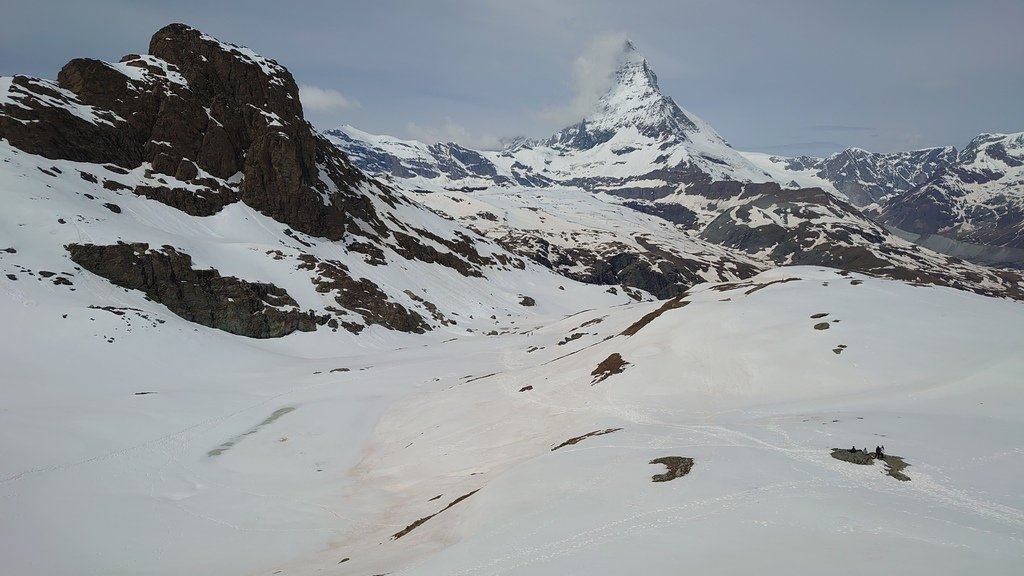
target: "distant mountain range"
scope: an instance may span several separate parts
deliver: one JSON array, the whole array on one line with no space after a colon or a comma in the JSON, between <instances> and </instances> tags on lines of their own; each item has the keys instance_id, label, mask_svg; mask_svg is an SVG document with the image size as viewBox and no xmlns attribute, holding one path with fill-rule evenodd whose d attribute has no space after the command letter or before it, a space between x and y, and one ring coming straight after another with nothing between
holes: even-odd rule
<instances>
[{"instance_id":1,"label":"distant mountain range","mask_svg":"<svg viewBox=\"0 0 1024 576\"><path fill-rule=\"evenodd\" d=\"M778 178L785 179L788 174L820 178L880 222L929 247L988 264L1024 266L1024 133L1008 134L983 134L974 139L961 151L948 147L889 154L878 154L852 148L826 158L761 156L758 160L779 168Z\"/></svg>"}]
</instances>

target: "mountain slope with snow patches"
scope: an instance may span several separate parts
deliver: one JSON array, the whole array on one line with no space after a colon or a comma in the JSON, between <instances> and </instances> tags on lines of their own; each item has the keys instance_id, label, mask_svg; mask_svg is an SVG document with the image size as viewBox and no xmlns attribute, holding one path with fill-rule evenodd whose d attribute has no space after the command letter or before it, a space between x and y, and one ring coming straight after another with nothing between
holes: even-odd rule
<instances>
[{"instance_id":1,"label":"mountain slope with snow patches","mask_svg":"<svg viewBox=\"0 0 1024 576\"><path fill-rule=\"evenodd\" d=\"M699 286L673 302L585 312L523 337L508 337L504 371L447 382L397 405L383 417L355 473L357 486L350 496L359 509L378 510L317 560L281 566L296 571L347 558L338 574L556 574L584 567L596 573L668 569L683 561L697 569L733 573L755 569L772 574L792 569L772 560L799 555L807 569L843 574L861 574L896 554L906 570L952 574L971 565L995 573L1010 573L1020 556L1024 506L1015 487L1022 471L1015 444L1022 416L1018 385L1021 306L942 288L921 287L800 266L776 270L743 282ZM887 475L884 463L860 466L831 458L830 449L884 445L888 453L905 458L907 482ZM692 458L689 473L668 482L652 482L666 467L648 462L667 457ZM382 510L371 504L385 501L394 503Z\"/></svg>"},{"instance_id":2,"label":"mountain slope with snow patches","mask_svg":"<svg viewBox=\"0 0 1024 576\"><path fill-rule=\"evenodd\" d=\"M1020 250L1024 248L1024 133L1009 134L987 134L979 136L958 154L956 160L939 171L928 181L890 200L882 206L880 219L890 225L914 233L946 236L961 241Z\"/></svg>"},{"instance_id":3,"label":"mountain slope with snow patches","mask_svg":"<svg viewBox=\"0 0 1024 576\"><path fill-rule=\"evenodd\" d=\"M787 178L804 186L816 186L834 190L848 199L853 205L864 208L882 203L930 180L939 172L957 160L957 152L954 147L944 147L886 154L875 153L857 148L850 148L825 158L803 157L791 158L754 153L743 153L745 157L754 161L767 170L774 171L776 180L784 184Z\"/></svg>"},{"instance_id":4,"label":"mountain slope with snow patches","mask_svg":"<svg viewBox=\"0 0 1024 576\"><path fill-rule=\"evenodd\" d=\"M766 170L773 172L776 180L794 185L815 185L844 194L855 204L903 237L934 250L983 264L1021 268L1024 264L1024 243L1021 239L1024 225L1024 177L1021 172L1022 136L1017 134L983 134L974 139L961 151L948 147L888 154L878 154L852 148L824 159L804 157L790 158L749 153L743 154Z\"/></svg>"}]
</instances>

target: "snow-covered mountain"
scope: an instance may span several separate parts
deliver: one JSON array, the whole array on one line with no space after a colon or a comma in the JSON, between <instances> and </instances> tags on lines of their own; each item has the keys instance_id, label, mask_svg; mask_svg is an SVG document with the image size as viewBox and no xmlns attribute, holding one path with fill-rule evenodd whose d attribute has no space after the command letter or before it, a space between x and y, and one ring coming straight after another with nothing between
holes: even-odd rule
<instances>
[{"instance_id":1,"label":"snow-covered mountain","mask_svg":"<svg viewBox=\"0 0 1024 576\"><path fill-rule=\"evenodd\" d=\"M973 140L960 152L951 146L898 153L880 154L852 148L823 159L808 157L790 158L751 153L743 154L767 171L773 172L777 181L817 179L822 187L845 195L855 204L902 236L934 250L984 264L1024 268L1024 135L1016 134L983 134Z\"/></svg>"},{"instance_id":2,"label":"snow-covered mountain","mask_svg":"<svg viewBox=\"0 0 1024 576\"><path fill-rule=\"evenodd\" d=\"M472 152L453 144L428 145L368 134L347 126L327 132L334 142L365 170L388 173L415 182L429 183L450 188L501 185L541 186L548 184L579 187L592 192L604 192L623 197L653 200L678 192L683 187L700 189L713 181L771 182L772 176L739 154L706 122L677 105L672 98L662 93L650 64L629 40L624 42L610 87L584 119L542 140L518 139L503 150Z\"/></svg>"},{"instance_id":3,"label":"snow-covered mountain","mask_svg":"<svg viewBox=\"0 0 1024 576\"><path fill-rule=\"evenodd\" d=\"M576 188L499 187L480 190L440 190L414 193L416 199L441 213L453 216L465 226L516 254L578 281L609 286L613 291L623 287L637 288L660 298L674 297L698 283L746 279L767 268L767 263L737 249L721 246L690 234L661 217L642 213L624 204L603 200Z\"/></svg>"},{"instance_id":4,"label":"snow-covered mountain","mask_svg":"<svg viewBox=\"0 0 1024 576\"><path fill-rule=\"evenodd\" d=\"M914 167L921 164L936 168L951 151L944 149L886 156L850 151L819 162L815 159L790 159L736 152L716 131L662 93L648 61L627 40L609 88L583 120L543 140L517 140L502 151L472 151L452 143L431 145L368 134L347 126L326 133L360 168L392 178L401 188L423 192L444 192L436 197L424 193L417 199L447 213L452 207L447 198L459 197L471 206L483 190L496 189L488 198L525 192L529 196L565 197L563 191L573 187L591 195L589 213L621 212L622 206L662 218L678 226L668 236L688 237L683 244L676 243L665 259L665 227L650 228L641 234L661 246L652 250L616 240L595 243L603 226L574 222L577 234L569 241L561 225L548 230L534 222L521 229L491 213L498 225L472 221L477 216L454 210L466 225L487 227L490 236L512 251L580 279L622 282L664 297L666 277L676 278L677 290L689 286L683 279L708 278L707 271L721 269L715 262L727 256L732 270L750 270L797 263L840 267L893 277L954 286L986 293L1020 293L1019 276L970 264L914 246L863 215L840 189L861 197L860 178L885 178L889 184L908 187L924 178ZM615 265L579 266L579 261L619 263ZM585 199L583 194L573 200L574 212ZM708 242L733 250L707 249ZM549 191L538 196L528 189Z\"/></svg>"},{"instance_id":5,"label":"snow-covered mountain","mask_svg":"<svg viewBox=\"0 0 1024 576\"><path fill-rule=\"evenodd\" d=\"M775 177L782 183L808 177L819 179L817 186L832 187L857 207L867 207L908 191L932 179L934 175L956 161L958 152L951 146L884 154L871 152L858 148L850 148L825 158L807 157L784 157L753 153L742 153L748 158L770 171L774 169L780 170Z\"/></svg>"},{"instance_id":6,"label":"snow-covered mountain","mask_svg":"<svg viewBox=\"0 0 1024 576\"><path fill-rule=\"evenodd\" d=\"M520 575L678 570L681 565L711 573L792 574L792 557L814 572L863 574L891 557L913 574L1012 573L1020 564L1024 524L1019 447L1024 304L927 283L1021 299L1019 276L950 260L889 236L840 198L819 189L788 190L771 182L718 181L691 197L682 189L648 204L551 180L469 186L473 178L368 176L305 121L293 77L278 63L180 24L156 32L147 55L130 55L118 63L73 59L53 81L22 76L0 78L0 535L0 573L33 576L60 574ZM405 160L448 153L451 166L482 166L483 152L408 143ZM673 143L717 147L713 137L668 110ZM888 444L885 459L845 448ZM632 59L625 67L643 74L647 64Z\"/></svg>"},{"instance_id":7,"label":"snow-covered mountain","mask_svg":"<svg viewBox=\"0 0 1024 576\"><path fill-rule=\"evenodd\" d=\"M881 220L894 227L919 234L937 234L964 242L1024 250L1024 133L1009 134L984 134L974 139L956 157L954 162L947 163L928 180L887 201L882 207Z\"/></svg>"}]
</instances>

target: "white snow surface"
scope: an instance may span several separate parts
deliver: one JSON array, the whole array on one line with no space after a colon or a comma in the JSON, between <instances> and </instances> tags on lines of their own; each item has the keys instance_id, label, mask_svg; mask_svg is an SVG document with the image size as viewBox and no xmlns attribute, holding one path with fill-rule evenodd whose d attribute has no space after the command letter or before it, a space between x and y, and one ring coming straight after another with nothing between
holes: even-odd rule
<instances>
[{"instance_id":1,"label":"white snow surface","mask_svg":"<svg viewBox=\"0 0 1024 576\"><path fill-rule=\"evenodd\" d=\"M184 322L161 306L74 267L60 247L69 242L146 241L173 244L226 274L278 283L307 308L321 298L288 262L265 257L268 249L292 250L279 225L238 203L210 218L193 218L146 199L40 173L39 167L73 176L88 165L46 160L6 149L0 172L5 210L0 221L0 363L0 573L21 575L90 574L559 574L688 569L710 573L793 573L792 557L806 573L861 574L892 564L908 574L1015 573L1024 555L1024 500L1019 489L1022 473L1024 307L1020 303L806 267L775 269L742 283L700 286L631 337L621 332L663 303L635 303L533 268L467 280L440 268L410 264L408 271L363 267L336 244L316 242L310 252L342 258L355 274L371 276L394 296L412 285L461 323L416 336L371 327L358 336L324 329L273 340L252 340ZM909 483L885 476L881 465L857 466L831 459L829 448L879 445L907 459ZM650 482L664 467L646 463L663 455L695 458L690 475L665 483ZM593 369L614 352L628 362L624 372L594 384ZM442 224L407 206L399 216L443 234ZM568 438L610 428L623 429L551 451ZM67 273L74 285L59 287L39 272ZM538 306L517 306L517 294L530 294ZM110 200L123 208L117 216L99 205ZM393 535L437 512L400 539ZM90 306L122 306L123 316Z\"/></svg>"},{"instance_id":2,"label":"white snow surface","mask_svg":"<svg viewBox=\"0 0 1024 576\"><path fill-rule=\"evenodd\" d=\"M765 153L742 151L741 155L764 171L771 175L771 180L779 183L787 187L810 188L820 188L840 198L846 199L846 195L838 191L832 183L826 179L818 176L816 167L803 170L788 169L785 165L787 158Z\"/></svg>"},{"instance_id":3,"label":"white snow surface","mask_svg":"<svg viewBox=\"0 0 1024 576\"><path fill-rule=\"evenodd\" d=\"M789 574L793 573L860 574L889 569L912 574L1015 574L1024 558L1023 449L1024 304L941 288L916 286L814 267L781 268L729 284L702 284L629 337L622 332L663 306L573 282L534 265L487 268L484 278L464 278L452 270L387 254L389 267L374 266L341 244L304 237L301 247L279 224L238 202L207 218L192 217L155 201L102 187L103 179L133 185L144 179L145 166L124 175L93 165L39 158L0 144L0 534L0 573L17 575L202 574L474 575L619 574L636 571ZM404 290L419 294L459 323L416 336L371 326L358 335L324 329L273 340L248 339L186 322L152 301L75 267L62 246L74 242L110 243L120 241L174 246L228 276L275 283L307 310L331 304L294 265L302 252L342 261L355 277L370 278L393 299L430 317ZM423 201L462 220L489 210L500 218L473 221L486 236L531 227L572 243L574 233L611 238L656 230L654 219L586 200L578 190L422 194ZM829 449L885 445L908 462L909 483L883 475L883 465L857 466L830 458ZM470 230L410 203L387 207L377 198L377 209L446 239ZM665 469L647 462L668 455L695 459L690 475L662 484L650 480ZM595 383L594 368L616 352L627 362L622 373ZM611 428L622 429L552 451L567 439ZM681 235L679 250L714 249ZM499 247L480 240L482 254L504 254Z\"/></svg>"},{"instance_id":4,"label":"white snow surface","mask_svg":"<svg viewBox=\"0 0 1024 576\"><path fill-rule=\"evenodd\" d=\"M128 62L121 62L115 63L103 62L108 66L120 72L134 81L150 86L156 83L154 77L158 76L170 82L185 87L189 86L187 80L178 72L177 68L160 58L150 55L141 55ZM153 73L150 68L159 69L159 75Z\"/></svg>"}]
</instances>

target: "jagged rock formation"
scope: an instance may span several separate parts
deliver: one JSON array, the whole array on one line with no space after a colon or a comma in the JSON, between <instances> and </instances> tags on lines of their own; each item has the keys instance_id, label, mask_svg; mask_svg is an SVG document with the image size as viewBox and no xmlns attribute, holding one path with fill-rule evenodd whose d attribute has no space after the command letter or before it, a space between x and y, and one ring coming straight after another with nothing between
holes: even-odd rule
<instances>
[{"instance_id":1,"label":"jagged rock formation","mask_svg":"<svg viewBox=\"0 0 1024 576\"><path fill-rule=\"evenodd\" d=\"M702 231L701 236L705 240L762 256L780 264L793 265L817 265L856 271L918 283L944 285L989 295L1024 299L1024 284L1017 273L978 266L927 250L892 235L884 227L857 213L853 207L820 189L785 189L776 184L745 184L742 195L746 201L724 212Z\"/></svg>"},{"instance_id":2,"label":"jagged rock formation","mask_svg":"<svg viewBox=\"0 0 1024 576\"><path fill-rule=\"evenodd\" d=\"M833 187L856 205L901 236L934 250L984 264L1024 268L1024 133L1010 134L984 134L972 140L961 152L950 146L906 152L879 154L852 148L826 158L765 156L763 161L780 170L776 175L779 181L812 175Z\"/></svg>"},{"instance_id":3,"label":"jagged rock formation","mask_svg":"<svg viewBox=\"0 0 1024 576\"><path fill-rule=\"evenodd\" d=\"M885 154L871 152L858 148L850 148L825 158L804 156L794 158L771 156L766 159L789 172L811 172L817 177L828 182L855 206L863 207L882 202L889 198L903 193L930 180L936 174L956 161L957 151L951 146Z\"/></svg>"},{"instance_id":4,"label":"jagged rock formation","mask_svg":"<svg viewBox=\"0 0 1024 576\"><path fill-rule=\"evenodd\" d=\"M195 215L210 215L238 199L297 230L332 239L342 239L347 232L358 233L355 219L382 227L366 194L357 191L368 180L304 121L296 84L290 73L274 61L259 56L249 50L221 42L181 23L159 29L150 42L149 55L130 55L115 64L93 59L73 59L61 70L55 83L19 76L12 78L6 99L0 101L0 133L16 147L49 158L113 164L129 170L140 169L145 178L133 191Z\"/></svg>"}]
</instances>

